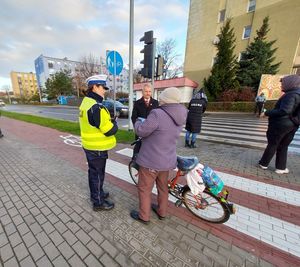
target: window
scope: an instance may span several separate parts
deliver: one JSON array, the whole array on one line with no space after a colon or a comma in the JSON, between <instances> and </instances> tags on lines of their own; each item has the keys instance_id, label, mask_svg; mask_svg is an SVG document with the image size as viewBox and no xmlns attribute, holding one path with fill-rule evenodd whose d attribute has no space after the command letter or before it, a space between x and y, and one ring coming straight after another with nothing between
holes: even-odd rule
<instances>
[{"instance_id":1,"label":"window","mask_svg":"<svg viewBox=\"0 0 300 267\"><path fill-rule=\"evenodd\" d=\"M256 0L249 0L248 4L248 8L247 12L251 12L255 11L256 5Z\"/></svg>"},{"instance_id":2,"label":"window","mask_svg":"<svg viewBox=\"0 0 300 267\"><path fill-rule=\"evenodd\" d=\"M225 11L227 10L224 9L220 11L219 10L219 15L218 22L220 23L224 21L225 19Z\"/></svg>"},{"instance_id":3,"label":"window","mask_svg":"<svg viewBox=\"0 0 300 267\"><path fill-rule=\"evenodd\" d=\"M247 39L250 38L251 32L251 25L249 25L245 27L244 26L243 39Z\"/></svg>"},{"instance_id":4,"label":"window","mask_svg":"<svg viewBox=\"0 0 300 267\"><path fill-rule=\"evenodd\" d=\"M54 62L50 61L48 63L48 68L52 69L53 67L53 63Z\"/></svg>"},{"instance_id":5,"label":"window","mask_svg":"<svg viewBox=\"0 0 300 267\"><path fill-rule=\"evenodd\" d=\"M241 61L246 59L247 53L246 51L243 51L239 53L239 56L238 61Z\"/></svg>"},{"instance_id":6,"label":"window","mask_svg":"<svg viewBox=\"0 0 300 267\"><path fill-rule=\"evenodd\" d=\"M217 61L217 57L213 57L212 60L212 67L215 63L216 64Z\"/></svg>"}]
</instances>

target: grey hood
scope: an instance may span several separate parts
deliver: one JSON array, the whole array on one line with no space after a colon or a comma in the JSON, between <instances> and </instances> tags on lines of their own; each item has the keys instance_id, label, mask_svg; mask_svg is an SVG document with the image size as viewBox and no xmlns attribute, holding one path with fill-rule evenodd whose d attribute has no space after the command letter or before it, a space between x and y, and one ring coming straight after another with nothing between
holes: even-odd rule
<instances>
[{"instance_id":1,"label":"grey hood","mask_svg":"<svg viewBox=\"0 0 300 267\"><path fill-rule=\"evenodd\" d=\"M181 104L177 104L173 103L171 104L164 104L160 106L160 109L164 110L173 120L176 125L180 126L186 123L187 111L186 107Z\"/></svg>"}]
</instances>

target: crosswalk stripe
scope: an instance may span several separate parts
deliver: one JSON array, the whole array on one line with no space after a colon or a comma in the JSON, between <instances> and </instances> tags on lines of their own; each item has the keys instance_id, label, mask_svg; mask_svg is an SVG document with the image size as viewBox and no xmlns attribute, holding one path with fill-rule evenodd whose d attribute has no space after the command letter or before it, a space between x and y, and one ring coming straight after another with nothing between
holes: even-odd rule
<instances>
[{"instance_id":1,"label":"crosswalk stripe","mask_svg":"<svg viewBox=\"0 0 300 267\"><path fill-rule=\"evenodd\" d=\"M231 216L229 221L224 224L229 227L252 237L258 240L260 240L277 248L290 253L300 258L300 226L290 223L272 216L267 215L263 213L237 204L238 211L237 214ZM243 190L247 190L247 182L252 183L248 186L248 190L255 191L255 188L262 186L269 192L273 192L279 189L275 186L258 182L249 181L245 178L236 176L226 174L225 178L226 182L233 179L232 186L236 186ZM133 183L129 174L127 165L118 162L108 158L106 172L112 175L128 182ZM279 193L280 201L288 203L292 202L293 204L300 196L300 192L284 188L280 188L281 193ZM117 151L120 154L130 154L130 149ZM274 199L275 197L272 193L264 195L265 197ZM291 193L294 195L295 199L289 199L287 195ZM237 185L237 181L242 178L241 183ZM156 193L156 189L152 192Z\"/></svg>"},{"instance_id":2,"label":"crosswalk stripe","mask_svg":"<svg viewBox=\"0 0 300 267\"><path fill-rule=\"evenodd\" d=\"M227 117L223 118L217 117L207 116L203 118L202 129L201 133L197 137L198 139L206 141L224 143L232 145L245 146L249 147L262 149L266 147L267 143L266 133L268 125L268 121L265 119L237 118ZM300 153L300 130L298 130L292 142L289 147L289 152ZM185 134L185 130L183 127L183 135Z\"/></svg>"},{"instance_id":3,"label":"crosswalk stripe","mask_svg":"<svg viewBox=\"0 0 300 267\"><path fill-rule=\"evenodd\" d=\"M218 171L216 172L222 179L227 186L234 188L256 195L264 196L264 197L280 201L281 202L297 206L300 206L300 191L298 191L270 184L269 184L235 175L230 174ZM126 148L115 152L128 157L132 157L133 150L130 148ZM131 179L129 175L130 181Z\"/></svg>"}]
</instances>

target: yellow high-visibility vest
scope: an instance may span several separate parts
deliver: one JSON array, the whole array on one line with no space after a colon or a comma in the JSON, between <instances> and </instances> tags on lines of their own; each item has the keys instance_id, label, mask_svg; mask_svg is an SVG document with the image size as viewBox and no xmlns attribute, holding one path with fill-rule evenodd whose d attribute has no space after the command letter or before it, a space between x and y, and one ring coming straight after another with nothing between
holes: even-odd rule
<instances>
[{"instance_id":1,"label":"yellow high-visibility vest","mask_svg":"<svg viewBox=\"0 0 300 267\"><path fill-rule=\"evenodd\" d=\"M116 139L114 135L110 136L103 135L113 128L114 125L111 121L110 115L107 109L103 107L99 109L100 115L100 126L101 127L97 128L89 124L88 117L88 110L94 105L98 103L95 100L89 97L84 97L84 98L79 108L80 112L79 119L81 133L82 147L88 150L102 151L109 150L116 146Z\"/></svg>"}]
</instances>

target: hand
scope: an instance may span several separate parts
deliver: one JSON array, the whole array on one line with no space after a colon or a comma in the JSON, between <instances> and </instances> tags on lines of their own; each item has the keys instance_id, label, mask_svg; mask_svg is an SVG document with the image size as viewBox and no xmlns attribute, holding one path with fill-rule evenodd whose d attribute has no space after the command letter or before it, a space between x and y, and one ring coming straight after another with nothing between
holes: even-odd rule
<instances>
[{"instance_id":1,"label":"hand","mask_svg":"<svg viewBox=\"0 0 300 267\"><path fill-rule=\"evenodd\" d=\"M115 117L111 118L111 122L116 123L117 123L118 116L117 118L117 116L113 116Z\"/></svg>"}]
</instances>

